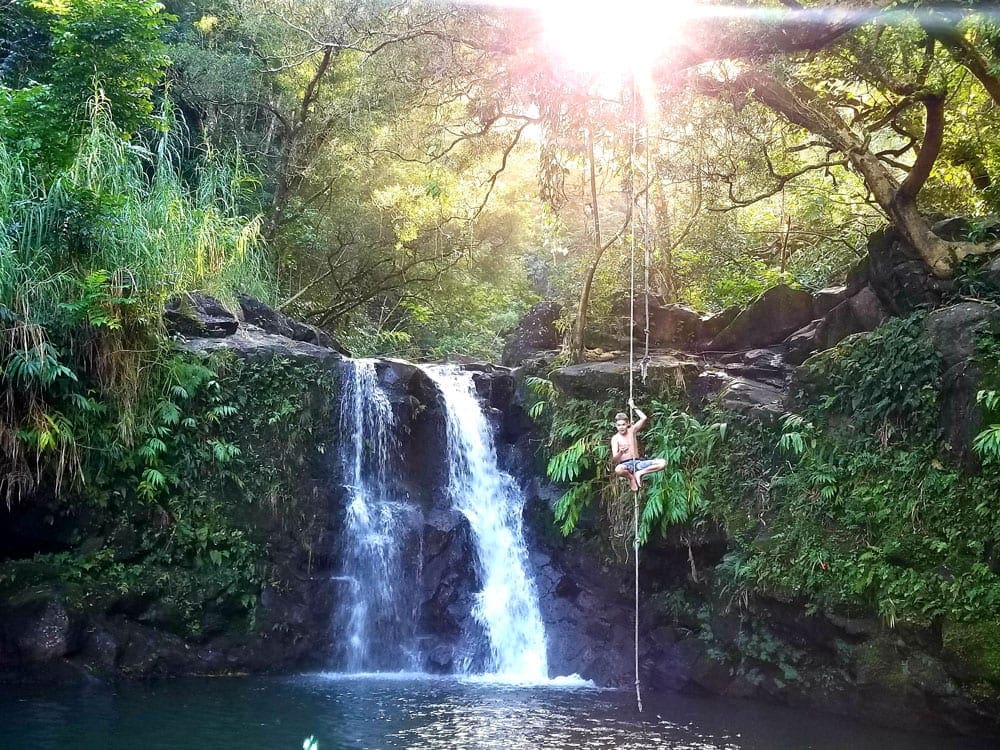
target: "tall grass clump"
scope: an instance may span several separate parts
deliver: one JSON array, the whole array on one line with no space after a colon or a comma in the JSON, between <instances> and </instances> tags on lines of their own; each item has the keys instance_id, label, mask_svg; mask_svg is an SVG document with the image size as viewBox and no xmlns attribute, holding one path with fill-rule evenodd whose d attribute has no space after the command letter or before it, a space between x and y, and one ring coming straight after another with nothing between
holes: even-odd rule
<instances>
[{"instance_id":1,"label":"tall grass clump","mask_svg":"<svg viewBox=\"0 0 1000 750\"><path fill-rule=\"evenodd\" d=\"M238 290L271 301L275 295L274 273L260 235L261 218L240 212L246 194L255 184L237 157L228 160L208 151L183 170L172 133L164 132L148 147L125 139L113 124L107 103L98 99L91 106L90 125L68 167L42 179L28 163L0 142L0 387L6 406L0 418L0 460L6 461L7 480L0 479L0 494L21 494L47 476L58 486L68 469L77 474L81 465L68 414L88 406L114 409L124 442L129 442L139 413L156 398L145 391L164 380L154 372L167 359L161 312L169 296L197 289L232 304Z\"/></svg>"}]
</instances>

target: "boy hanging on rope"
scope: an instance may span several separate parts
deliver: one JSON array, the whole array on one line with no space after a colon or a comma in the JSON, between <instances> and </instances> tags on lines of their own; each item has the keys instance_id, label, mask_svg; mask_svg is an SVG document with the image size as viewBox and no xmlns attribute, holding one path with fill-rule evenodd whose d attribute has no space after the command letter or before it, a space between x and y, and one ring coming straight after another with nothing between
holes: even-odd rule
<instances>
[{"instance_id":1,"label":"boy hanging on rope","mask_svg":"<svg viewBox=\"0 0 1000 750\"><path fill-rule=\"evenodd\" d=\"M632 491L637 492L642 484L642 478L649 474L661 471L667 466L665 460L660 458L646 459L641 458L636 434L648 424L648 416L635 405L634 400L629 399L628 405L640 418L634 425L629 422L628 416L624 413L616 414L614 420L616 432L611 439L611 456L616 476L628 478Z\"/></svg>"}]
</instances>

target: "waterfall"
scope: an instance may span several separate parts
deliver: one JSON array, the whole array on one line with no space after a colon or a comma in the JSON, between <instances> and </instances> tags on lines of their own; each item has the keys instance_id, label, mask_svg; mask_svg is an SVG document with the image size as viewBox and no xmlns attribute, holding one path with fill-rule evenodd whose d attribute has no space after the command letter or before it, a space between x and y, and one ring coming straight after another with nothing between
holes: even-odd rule
<instances>
[{"instance_id":1,"label":"waterfall","mask_svg":"<svg viewBox=\"0 0 1000 750\"><path fill-rule=\"evenodd\" d=\"M548 679L545 635L534 582L528 572L527 551L522 528L523 495L514 478L499 468L491 428L478 401L472 374L451 366L431 366L424 369L440 390L447 412L447 449L449 460L448 490L453 506L467 518L473 534L482 589L476 594L473 613L486 632L491 655L486 671L499 679L522 682L540 682Z\"/></svg>"},{"instance_id":2,"label":"waterfall","mask_svg":"<svg viewBox=\"0 0 1000 750\"><path fill-rule=\"evenodd\" d=\"M419 603L421 514L417 508L394 499L391 480L400 455L396 441L397 427L391 405L378 380L374 359L345 361L340 416L341 458L347 495L346 529L342 574L335 578L346 584L349 606L344 607L335 631L346 635L342 656L347 672L415 670L420 665L415 633Z\"/></svg>"}]
</instances>

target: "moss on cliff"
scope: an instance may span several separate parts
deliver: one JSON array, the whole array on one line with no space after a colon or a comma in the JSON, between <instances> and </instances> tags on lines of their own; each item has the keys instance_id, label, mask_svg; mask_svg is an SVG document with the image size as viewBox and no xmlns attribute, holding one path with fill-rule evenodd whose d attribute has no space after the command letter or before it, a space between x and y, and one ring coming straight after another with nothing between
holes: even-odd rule
<instances>
[{"instance_id":1,"label":"moss on cliff","mask_svg":"<svg viewBox=\"0 0 1000 750\"><path fill-rule=\"evenodd\" d=\"M129 440L121 439L121 414L112 409L69 412L75 435L90 448L84 452L81 474L85 480L74 493L50 501L54 515L69 516L76 527L70 548L0 565L0 591L11 597L18 591L57 586L71 610L98 612L112 610L189 638L252 627L261 587L271 575L266 563L267 532L276 523L300 523L298 493L304 474L331 441L330 411L337 385L334 371L317 363L278 359L243 359L217 354L208 359L187 352L170 355L140 404L133 405L134 432Z\"/></svg>"},{"instance_id":2,"label":"moss on cliff","mask_svg":"<svg viewBox=\"0 0 1000 750\"><path fill-rule=\"evenodd\" d=\"M943 641L945 649L974 671L977 678L992 684L995 689L1000 689L1000 622L993 619L969 622L946 622L943 629Z\"/></svg>"}]
</instances>

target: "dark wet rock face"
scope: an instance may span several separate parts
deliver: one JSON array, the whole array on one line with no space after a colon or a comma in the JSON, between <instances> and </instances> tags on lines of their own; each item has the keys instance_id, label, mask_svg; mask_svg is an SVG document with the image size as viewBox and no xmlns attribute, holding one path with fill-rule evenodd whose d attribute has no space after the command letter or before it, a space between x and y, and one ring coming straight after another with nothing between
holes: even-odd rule
<instances>
[{"instance_id":1,"label":"dark wet rock face","mask_svg":"<svg viewBox=\"0 0 1000 750\"><path fill-rule=\"evenodd\" d=\"M79 618L71 619L57 592L37 592L25 600L6 603L0 610L0 666L50 662L71 655L79 651L81 639Z\"/></svg>"},{"instance_id":2,"label":"dark wet rock face","mask_svg":"<svg viewBox=\"0 0 1000 750\"><path fill-rule=\"evenodd\" d=\"M602 685L622 686L628 684L632 649L631 604L628 591L609 569L602 570L595 559L571 540L558 540L546 542L543 535L537 535L532 544L531 566L534 574L542 617L546 628L549 669L554 676L576 674Z\"/></svg>"}]
</instances>

